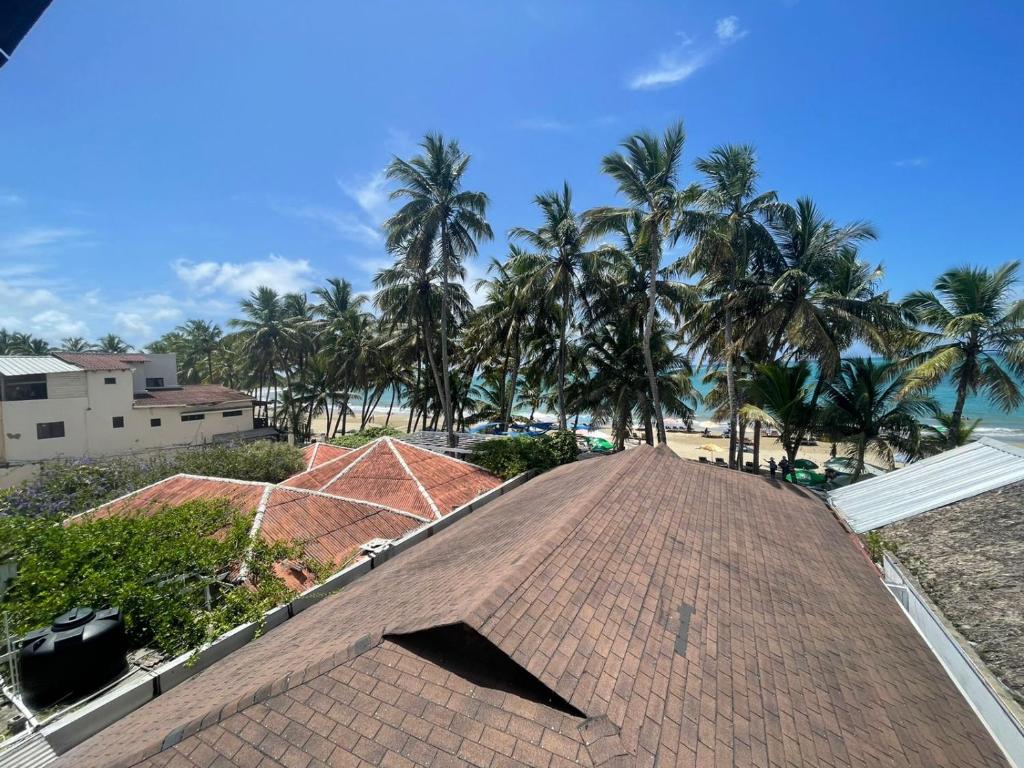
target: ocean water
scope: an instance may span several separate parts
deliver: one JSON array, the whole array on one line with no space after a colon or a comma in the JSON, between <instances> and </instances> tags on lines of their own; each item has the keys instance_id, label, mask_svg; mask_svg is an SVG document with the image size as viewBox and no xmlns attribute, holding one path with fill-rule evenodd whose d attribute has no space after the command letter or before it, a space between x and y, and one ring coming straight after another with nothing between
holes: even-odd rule
<instances>
[{"instance_id":1,"label":"ocean water","mask_svg":"<svg viewBox=\"0 0 1024 768\"><path fill-rule=\"evenodd\" d=\"M964 417L969 420L982 419L973 434L977 437L985 436L1014 443L1024 443L1024 408L1007 413L996 407L983 395L969 396L965 404ZM930 394L936 399L943 411L952 412L956 399L956 391L953 383L947 380L938 385ZM704 395L710 388L701 382L706 370L696 370L694 379L698 389ZM698 407L696 421L701 422L715 423L710 412Z\"/></svg>"}]
</instances>

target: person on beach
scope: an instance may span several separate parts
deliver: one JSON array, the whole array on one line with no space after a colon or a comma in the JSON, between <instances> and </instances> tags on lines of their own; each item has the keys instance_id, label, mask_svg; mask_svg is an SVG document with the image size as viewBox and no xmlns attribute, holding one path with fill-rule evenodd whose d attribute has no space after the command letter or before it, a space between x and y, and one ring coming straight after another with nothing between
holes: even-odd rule
<instances>
[{"instance_id":1,"label":"person on beach","mask_svg":"<svg viewBox=\"0 0 1024 768\"><path fill-rule=\"evenodd\" d=\"M788 475L790 471L790 464L787 457L783 457L779 465L782 474L782 478L784 481L788 481Z\"/></svg>"},{"instance_id":2,"label":"person on beach","mask_svg":"<svg viewBox=\"0 0 1024 768\"><path fill-rule=\"evenodd\" d=\"M774 459L774 457L770 457L768 464L770 475L771 480L776 480L777 465Z\"/></svg>"}]
</instances>

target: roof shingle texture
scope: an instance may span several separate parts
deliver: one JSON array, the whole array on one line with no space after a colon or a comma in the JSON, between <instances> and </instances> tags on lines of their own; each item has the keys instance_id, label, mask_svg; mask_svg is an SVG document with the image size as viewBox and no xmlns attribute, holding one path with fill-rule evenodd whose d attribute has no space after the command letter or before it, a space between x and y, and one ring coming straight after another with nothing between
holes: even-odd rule
<instances>
[{"instance_id":1,"label":"roof shingle texture","mask_svg":"<svg viewBox=\"0 0 1024 768\"><path fill-rule=\"evenodd\" d=\"M344 455L352 451L351 449L323 442L315 442L307 445L302 448L307 470L312 469L326 462Z\"/></svg>"},{"instance_id":2,"label":"roof shingle texture","mask_svg":"<svg viewBox=\"0 0 1024 768\"><path fill-rule=\"evenodd\" d=\"M86 370L129 370L132 364L147 362L149 358L137 355L122 355L98 353L79 353L57 352L53 354L64 361Z\"/></svg>"},{"instance_id":3,"label":"roof shingle texture","mask_svg":"<svg viewBox=\"0 0 1024 768\"><path fill-rule=\"evenodd\" d=\"M134 405L142 407L178 405L184 406L217 405L223 403L229 403L252 401L252 396L220 385L187 385L177 389L168 389L164 390L156 389L134 394Z\"/></svg>"},{"instance_id":4,"label":"roof shingle texture","mask_svg":"<svg viewBox=\"0 0 1024 768\"><path fill-rule=\"evenodd\" d=\"M523 486L415 547L143 707L63 756L59 766L432 765L657 765L1005 766L996 746L881 583L876 573L821 503L794 487L683 461L666 450L641 448L610 457L560 467ZM431 662L402 644L413 633L454 624L467 626L585 716L585 720L506 693L499 703L500 688L473 684L451 668Z\"/></svg>"}]
</instances>

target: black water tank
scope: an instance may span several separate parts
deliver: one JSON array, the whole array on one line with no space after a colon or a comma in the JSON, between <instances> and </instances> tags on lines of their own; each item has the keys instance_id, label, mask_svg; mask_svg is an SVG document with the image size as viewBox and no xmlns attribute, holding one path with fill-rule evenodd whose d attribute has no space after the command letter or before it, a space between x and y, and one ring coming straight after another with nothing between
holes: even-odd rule
<instances>
[{"instance_id":1,"label":"black water tank","mask_svg":"<svg viewBox=\"0 0 1024 768\"><path fill-rule=\"evenodd\" d=\"M20 652L20 666L23 698L30 707L37 709L51 705L67 697L77 697L91 692L124 672L127 666L127 645L123 619L119 608L110 608L98 611L85 607L78 607L56 618L50 628L37 630L25 636Z\"/></svg>"}]
</instances>

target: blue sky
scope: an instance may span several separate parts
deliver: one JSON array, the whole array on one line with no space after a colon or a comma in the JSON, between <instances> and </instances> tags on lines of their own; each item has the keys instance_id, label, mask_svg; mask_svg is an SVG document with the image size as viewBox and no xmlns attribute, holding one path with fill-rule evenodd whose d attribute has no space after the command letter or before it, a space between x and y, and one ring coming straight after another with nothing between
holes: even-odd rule
<instances>
[{"instance_id":1,"label":"blue sky","mask_svg":"<svg viewBox=\"0 0 1024 768\"><path fill-rule=\"evenodd\" d=\"M694 159L720 142L751 142L758 150L764 185L788 199L809 193L834 219L870 219L882 236L864 255L885 264L893 295L924 286L943 269L964 262L992 265L1020 256L1021 148L1024 4L778 0L703 2L362 3L179 0L171 3L102 0L56 0L0 75L0 325L49 337L117 332L140 345L191 316L222 321L233 313L239 298L262 281L283 290L308 288L335 274L368 291L373 272L387 259L377 227L390 208L381 174L392 153L407 155L429 129L457 137L473 158L468 183L491 196L490 220L497 236L469 271L480 276L488 256L503 256L508 227L536 224L531 196L570 180L581 208L612 201L615 187L599 173L599 158L631 131L686 120L688 180Z\"/></svg>"}]
</instances>

